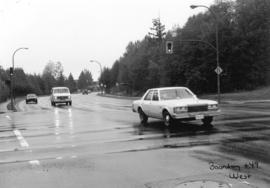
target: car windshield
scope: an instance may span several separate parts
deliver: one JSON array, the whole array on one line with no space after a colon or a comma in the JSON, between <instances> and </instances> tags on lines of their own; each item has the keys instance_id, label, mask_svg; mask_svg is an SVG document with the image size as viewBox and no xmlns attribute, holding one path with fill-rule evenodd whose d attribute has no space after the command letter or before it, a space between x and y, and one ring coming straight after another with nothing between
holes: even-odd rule
<instances>
[{"instance_id":1,"label":"car windshield","mask_svg":"<svg viewBox=\"0 0 270 188\"><path fill-rule=\"evenodd\" d=\"M34 94L28 94L27 97L36 97L36 95Z\"/></svg>"},{"instance_id":2,"label":"car windshield","mask_svg":"<svg viewBox=\"0 0 270 188\"><path fill-rule=\"evenodd\" d=\"M191 98L195 97L186 89L178 88L176 89L169 89L161 90L160 93L160 99L163 100L167 100L182 99Z\"/></svg>"},{"instance_id":3,"label":"car windshield","mask_svg":"<svg viewBox=\"0 0 270 188\"><path fill-rule=\"evenodd\" d=\"M65 88L60 88L59 89L55 89L54 88L53 93L69 93L69 89Z\"/></svg>"}]
</instances>

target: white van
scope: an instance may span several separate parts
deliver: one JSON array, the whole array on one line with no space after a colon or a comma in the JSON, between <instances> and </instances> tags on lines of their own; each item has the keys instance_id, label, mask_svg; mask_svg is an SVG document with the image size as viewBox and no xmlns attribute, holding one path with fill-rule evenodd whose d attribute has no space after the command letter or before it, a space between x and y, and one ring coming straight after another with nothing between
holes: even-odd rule
<instances>
[{"instance_id":1,"label":"white van","mask_svg":"<svg viewBox=\"0 0 270 188\"><path fill-rule=\"evenodd\" d=\"M51 101L51 105L54 106L58 103L65 103L67 105L72 105L71 95L69 89L70 88L64 87L53 87L51 90L51 95L50 99Z\"/></svg>"}]
</instances>

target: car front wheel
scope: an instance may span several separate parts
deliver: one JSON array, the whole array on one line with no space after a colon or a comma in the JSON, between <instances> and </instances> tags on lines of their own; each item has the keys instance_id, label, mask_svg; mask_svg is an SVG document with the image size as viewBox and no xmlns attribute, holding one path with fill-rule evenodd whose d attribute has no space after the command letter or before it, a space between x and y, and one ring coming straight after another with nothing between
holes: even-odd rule
<instances>
[{"instance_id":1,"label":"car front wheel","mask_svg":"<svg viewBox=\"0 0 270 188\"><path fill-rule=\"evenodd\" d=\"M207 125L205 126L211 125L212 121L213 121L213 117L209 116L210 117L204 117L206 118L202 119L203 125Z\"/></svg>"},{"instance_id":2,"label":"car front wheel","mask_svg":"<svg viewBox=\"0 0 270 188\"><path fill-rule=\"evenodd\" d=\"M141 108L138 110L140 121L140 123L145 124L147 123L148 119L147 115L143 112Z\"/></svg>"},{"instance_id":3,"label":"car front wheel","mask_svg":"<svg viewBox=\"0 0 270 188\"><path fill-rule=\"evenodd\" d=\"M168 127L172 126L173 122L173 120L168 111L164 111L163 114L163 118L164 124L167 128Z\"/></svg>"}]
</instances>

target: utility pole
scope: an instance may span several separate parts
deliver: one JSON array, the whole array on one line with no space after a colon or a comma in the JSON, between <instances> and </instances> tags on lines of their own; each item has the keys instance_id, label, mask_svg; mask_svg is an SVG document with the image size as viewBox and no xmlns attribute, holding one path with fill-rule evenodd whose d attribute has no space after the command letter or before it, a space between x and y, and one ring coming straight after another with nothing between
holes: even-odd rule
<instances>
[{"instance_id":1,"label":"utility pole","mask_svg":"<svg viewBox=\"0 0 270 188\"><path fill-rule=\"evenodd\" d=\"M12 59L12 67L10 69L10 83L11 81L10 92L11 106L11 110L15 110L14 105L14 72L15 74L14 69L14 64L15 54L20 50L28 50L28 48L26 47L21 47L17 49L13 52Z\"/></svg>"},{"instance_id":2,"label":"utility pole","mask_svg":"<svg viewBox=\"0 0 270 188\"><path fill-rule=\"evenodd\" d=\"M101 63L98 61L94 60L90 60L90 62L95 63L97 63L99 65L100 69L100 78L102 76L102 72L103 72ZM99 84L101 87L101 94L103 94L103 83L99 83Z\"/></svg>"},{"instance_id":3,"label":"utility pole","mask_svg":"<svg viewBox=\"0 0 270 188\"><path fill-rule=\"evenodd\" d=\"M215 47L216 51L216 62L217 66L215 70L215 71L217 74L217 89L218 101L219 105L221 101L220 92L220 75L222 71L222 70L220 66L219 59L219 37L218 33L219 29L218 20L217 14L211 9L207 6L203 5L191 5L190 8L194 9L200 7L202 7L208 9L214 17L215 19L215 29L216 43Z\"/></svg>"}]
</instances>

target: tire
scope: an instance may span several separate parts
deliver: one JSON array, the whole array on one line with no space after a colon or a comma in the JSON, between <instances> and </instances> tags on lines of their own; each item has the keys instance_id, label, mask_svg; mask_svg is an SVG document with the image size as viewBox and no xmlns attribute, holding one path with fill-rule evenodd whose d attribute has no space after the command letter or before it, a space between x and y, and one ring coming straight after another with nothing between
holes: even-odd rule
<instances>
[{"instance_id":1,"label":"tire","mask_svg":"<svg viewBox=\"0 0 270 188\"><path fill-rule=\"evenodd\" d=\"M163 117L164 125L167 127L172 127L172 126L174 122L173 118L171 116L168 111L165 110L163 113Z\"/></svg>"},{"instance_id":2,"label":"tire","mask_svg":"<svg viewBox=\"0 0 270 188\"><path fill-rule=\"evenodd\" d=\"M69 105L72 106L72 102L70 100Z\"/></svg>"},{"instance_id":3,"label":"tire","mask_svg":"<svg viewBox=\"0 0 270 188\"><path fill-rule=\"evenodd\" d=\"M146 124L148 120L148 119L147 115L143 112L141 108L139 108L138 113L139 113L140 123L142 124Z\"/></svg>"},{"instance_id":4,"label":"tire","mask_svg":"<svg viewBox=\"0 0 270 188\"><path fill-rule=\"evenodd\" d=\"M67 107L69 104L69 102L66 102Z\"/></svg>"},{"instance_id":5,"label":"tire","mask_svg":"<svg viewBox=\"0 0 270 188\"><path fill-rule=\"evenodd\" d=\"M211 116L207 116L209 117L206 117L203 119L202 120L204 126L208 126L211 125L212 121L213 121L213 117Z\"/></svg>"}]
</instances>

